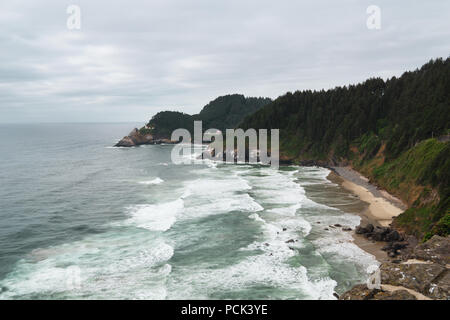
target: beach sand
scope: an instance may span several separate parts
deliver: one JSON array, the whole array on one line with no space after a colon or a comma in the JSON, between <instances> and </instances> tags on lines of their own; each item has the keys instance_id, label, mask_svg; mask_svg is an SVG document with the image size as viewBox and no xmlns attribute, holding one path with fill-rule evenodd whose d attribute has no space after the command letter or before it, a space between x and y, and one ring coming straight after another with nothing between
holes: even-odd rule
<instances>
[{"instance_id":1,"label":"beach sand","mask_svg":"<svg viewBox=\"0 0 450 320\"><path fill-rule=\"evenodd\" d=\"M397 198L369 183L367 178L363 177L357 172L349 167L335 167L334 169L341 179L341 186L358 196L364 202L368 203L368 207L366 211L361 213L372 224L386 227L390 225L392 219L402 213L406 209L406 205L404 204Z\"/></svg>"},{"instance_id":2,"label":"beach sand","mask_svg":"<svg viewBox=\"0 0 450 320\"><path fill-rule=\"evenodd\" d=\"M369 183L368 179L349 167L334 167L335 172L331 172L328 179L340 185L357 196L369 205L365 209L357 213L361 218L361 226L370 223L376 226L389 226L393 218L402 213L407 207L403 202L385 191L379 189L375 186ZM354 234L354 243L367 252L375 256L379 262L389 261L386 253L380 249L386 244L380 242L373 242L360 235Z\"/></svg>"}]
</instances>

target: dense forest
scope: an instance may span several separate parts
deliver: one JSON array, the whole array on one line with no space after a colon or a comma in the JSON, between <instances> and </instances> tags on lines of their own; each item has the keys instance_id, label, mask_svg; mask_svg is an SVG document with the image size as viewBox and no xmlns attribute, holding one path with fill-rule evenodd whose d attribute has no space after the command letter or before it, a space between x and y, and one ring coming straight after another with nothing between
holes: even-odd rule
<instances>
[{"instance_id":1,"label":"dense forest","mask_svg":"<svg viewBox=\"0 0 450 320\"><path fill-rule=\"evenodd\" d=\"M171 133L176 129L181 128L188 129L192 134L193 130L193 122L196 120L202 120L203 130L212 129L218 129L224 132L228 128L234 128L248 115L252 114L272 101L270 98L261 98L245 97L242 95L234 94L219 97L209 103L203 108L199 114L191 115L179 112L171 111L165 111L157 113L147 124L148 129L141 129L142 134L147 130L156 137L163 138L170 138Z\"/></svg>"},{"instance_id":2,"label":"dense forest","mask_svg":"<svg viewBox=\"0 0 450 320\"><path fill-rule=\"evenodd\" d=\"M399 78L394 77L386 81L379 78L370 79L361 84L339 87L325 91L299 91L282 96L255 113L246 117L239 127L244 128L280 128L280 149L282 158L301 163L305 160L318 160L328 164L350 164L382 187L402 198L411 207L394 221L398 228L428 239L433 234L449 235L450 227L450 146L448 140L450 121L450 58L430 61L421 68L412 72L406 72Z\"/></svg>"}]
</instances>

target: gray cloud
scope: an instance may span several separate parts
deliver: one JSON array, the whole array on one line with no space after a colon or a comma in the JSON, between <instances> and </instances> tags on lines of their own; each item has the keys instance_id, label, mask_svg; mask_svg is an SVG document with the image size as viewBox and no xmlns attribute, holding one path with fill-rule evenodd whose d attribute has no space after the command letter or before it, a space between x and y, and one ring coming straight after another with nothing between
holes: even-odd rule
<instances>
[{"instance_id":1,"label":"gray cloud","mask_svg":"<svg viewBox=\"0 0 450 320\"><path fill-rule=\"evenodd\" d=\"M191 113L199 111L202 106L219 95L231 93L241 93L251 96L268 96L274 98L288 91L328 88L358 82L373 76L390 77L420 66L431 58L448 56L450 52L450 22L448 18L450 1L380 1L266 1L156 0L144 2L136 0L118 1L100 1L76 0L72 2L49 0L35 2L19 0L0 3L0 122L95 121L144 121L161 109L178 110ZM82 29L69 31L66 27L66 7L72 3L81 6ZM368 30L366 26L366 7L375 3L381 8L382 30Z\"/></svg>"}]
</instances>

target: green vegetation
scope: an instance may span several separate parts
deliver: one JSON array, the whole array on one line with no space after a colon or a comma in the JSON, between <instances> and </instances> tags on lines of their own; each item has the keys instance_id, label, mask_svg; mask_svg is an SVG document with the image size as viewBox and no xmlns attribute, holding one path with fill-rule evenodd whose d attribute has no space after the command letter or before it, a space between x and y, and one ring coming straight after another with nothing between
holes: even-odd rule
<instances>
[{"instance_id":1,"label":"green vegetation","mask_svg":"<svg viewBox=\"0 0 450 320\"><path fill-rule=\"evenodd\" d=\"M153 131L150 129L143 127L139 129L139 133L142 135L152 134Z\"/></svg>"},{"instance_id":2,"label":"green vegetation","mask_svg":"<svg viewBox=\"0 0 450 320\"><path fill-rule=\"evenodd\" d=\"M450 194L449 190L450 160L449 142L445 139L434 139L449 133L450 121L450 58L431 61L418 70L404 73L399 79L395 77L386 81L378 78L370 79L360 84L341 87L325 91L299 91L282 96L255 113L245 118L240 127L245 128L280 128L280 149L283 157L293 161L302 160L324 160L331 164L349 163L384 188L400 197L409 204L410 208L396 219L395 224L409 232L427 238L434 234L448 235L450 231L449 223Z\"/></svg>"},{"instance_id":3,"label":"green vegetation","mask_svg":"<svg viewBox=\"0 0 450 320\"><path fill-rule=\"evenodd\" d=\"M389 191L398 195L410 204L410 208L396 219L395 224L409 233L421 236L425 234L428 238L434 234L445 235L449 233L449 203L450 196L449 191L450 161L450 144L441 142L436 139L429 139L421 142L415 146L399 155L399 157L385 162L381 165L373 165L377 160L370 160L361 164L358 168Z\"/></svg>"},{"instance_id":4,"label":"green vegetation","mask_svg":"<svg viewBox=\"0 0 450 320\"><path fill-rule=\"evenodd\" d=\"M242 95L235 94L233 95L228 95L219 97L205 106L198 115L193 115L194 119L203 121L203 125L204 129L214 128L225 132L226 129L236 128L240 122L244 119L245 116L253 114L255 112L272 101L270 98L259 98L245 97Z\"/></svg>"},{"instance_id":5,"label":"green vegetation","mask_svg":"<svg viewBox=\"0 0 450 320\"><path fill-rule=\"evenodd\" d=\"M157 139L165 138L169 139L173 131L179 128L184 128L192 132L193 130L193 120L192 116L184 113L171 111L164 111L156 114L150 121L146 126L153 129L148 129Z\"/></svg>"},{"instance_id":6,"label":"green vegetation","mask_svg":"<svg viewBox=\"0 0 450 320\"><path fill-rule=\"evenodd\" d=\"M193 133L193 122L196 120L202 120L203 130L212 128L221 130L223 133L226 128L235 128L241 122L244 117L253 113L272 101L270 98L257 98L245 97L242 95L235 94L220 97L209 103L202 109L200 113L192 116L184 113L168 111L160 112L153 117L147 125L155 136L159 138L169 138L174 129L184 128Z\"/></svg>"}]
</instances>

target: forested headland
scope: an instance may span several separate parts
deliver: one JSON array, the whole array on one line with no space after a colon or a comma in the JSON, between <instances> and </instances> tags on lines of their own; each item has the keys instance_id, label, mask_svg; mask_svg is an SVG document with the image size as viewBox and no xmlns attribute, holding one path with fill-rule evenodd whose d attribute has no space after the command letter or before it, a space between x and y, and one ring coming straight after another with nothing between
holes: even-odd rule
<instances>
[{"instance_id":1,"label":"forested headland","mask_svg":"<svg viewBox=\"0 0 450 320\"><path fill-rule=\"evenodd\" d=\"M450 111L450 58L432 60L419 69L385 81L379 78L372 78L360 84L334 88L330 90L313 91L308 90L285 94L255 113L246 117L239 127L244 128L280 128L280 155L284 160L301 163L308 160L320 161L332 165L350 164L381 187L405 201L410 207L394 221L394 226L425 239L435 234L448 235L450 228L450 147L449 143Z\"/></svg>"}]
</instances>

